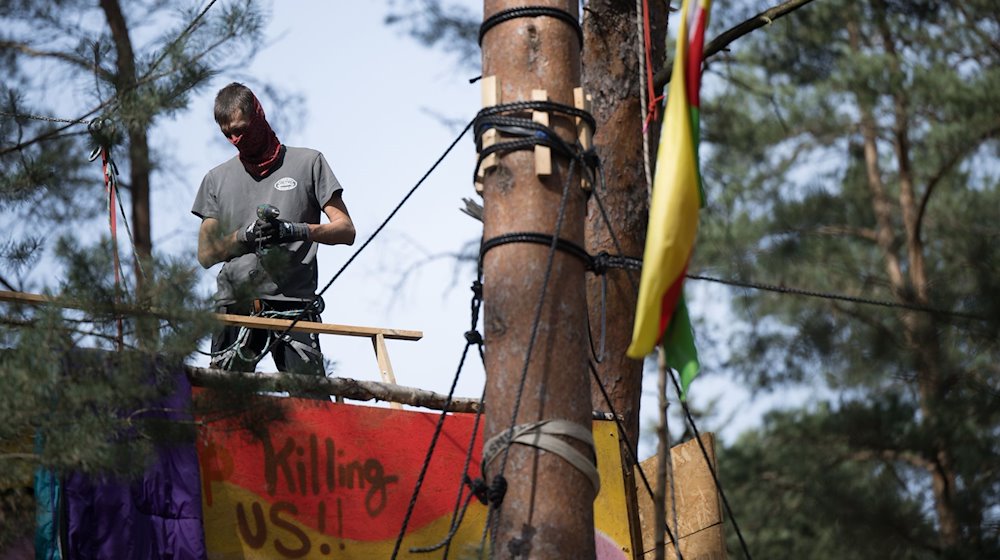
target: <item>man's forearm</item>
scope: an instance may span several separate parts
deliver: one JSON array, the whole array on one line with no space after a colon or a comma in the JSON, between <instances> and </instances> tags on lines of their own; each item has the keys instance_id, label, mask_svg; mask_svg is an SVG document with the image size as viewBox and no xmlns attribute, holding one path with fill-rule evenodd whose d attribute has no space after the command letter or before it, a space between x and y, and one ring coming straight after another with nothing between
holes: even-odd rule
<instances>
[{"instance_id":1,"label":"man's forearm","mask_svg":"<svg viewBox=\"0 0 1000 560\"><path fill-rule=\"evenodd\" d=\"M356 232L352 222L348 220L337 220L339 221L320 224L309 224L309 235L311 240L317 243L332 245L351 245L355 242Z\"/></svg>"},{"instance_id":2,"label":"man's forearm","mask_svg":"<svg viewBox=\"0 0 1000 560\"><path fill-rule=\"evenodd\" d=\"M204 239L199 244L198 259L200 264L206 269L216 264L247 253L246 247L236 239L236 231L226 236Z\"/></svg>"}]
</instances>

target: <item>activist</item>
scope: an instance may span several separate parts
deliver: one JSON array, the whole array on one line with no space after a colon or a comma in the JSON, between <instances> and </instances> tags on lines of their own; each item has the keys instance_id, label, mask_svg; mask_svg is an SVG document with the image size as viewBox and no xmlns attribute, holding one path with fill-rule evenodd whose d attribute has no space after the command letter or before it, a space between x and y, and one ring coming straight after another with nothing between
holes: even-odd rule
<instances>
[{"instance_id":1,"label":"activist","mask_svg":"<svg viewBox=\"0 0 1000 560\"><path fill-rule=\"evenodd\" d=\"M191 211L202 220L198 243L198 261L206 269L222 261L214 300L218 312L223 313L306 320L319 322L323 304L317 297L317 245L352 245L355 239L355 228L342 197L343 189L320 151L282 145L268 123L259 100L247 86L234 82L221 89L215 98L214 115L223 134L239 150L237 155L208 172L201 183ZM317 334L291 332L278 339L275 331L226 326L212 340L212 367L250 372L269 350L279 371L322 375L326 374ZM327 215L327 223L320 223L320 213Z\"/></svg>"}]
</instances>

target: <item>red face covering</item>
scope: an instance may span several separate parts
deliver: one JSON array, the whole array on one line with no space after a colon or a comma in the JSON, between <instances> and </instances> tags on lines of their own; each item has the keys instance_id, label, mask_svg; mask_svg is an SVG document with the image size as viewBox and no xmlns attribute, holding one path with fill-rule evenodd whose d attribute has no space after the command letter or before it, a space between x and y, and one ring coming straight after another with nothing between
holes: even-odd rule
<instances>
[{"instance_id":1,"label":"red face covering","mask_svg":"<svg viewBox=\"0 0 1000 560\"><path fill-rule=\"evenodd\" d=\"M248 125L241 135L228 135L229 140L239 151L239 157L247 172L256 178L260 178L269 174L277 165L281 151L281 144L265 118L265 114L258 100L254 96L254 111L252 115L248 115L249 119Z\"/></svg>"}]
</instances>

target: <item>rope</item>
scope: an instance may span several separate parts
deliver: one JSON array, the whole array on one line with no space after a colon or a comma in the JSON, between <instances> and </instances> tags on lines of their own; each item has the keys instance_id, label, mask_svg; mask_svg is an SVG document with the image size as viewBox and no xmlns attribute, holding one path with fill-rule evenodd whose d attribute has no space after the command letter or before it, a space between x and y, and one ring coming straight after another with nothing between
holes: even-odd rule
<instances>
[{"instance_id":1,"label":"rope","mask_svg":"<svg viewBox=\"0 0 1000 560\"><path fill-rule=\"evenodd\" d=\"M451 402L470 347L475 343L480 349L482 354L482 339L476 330L478 319L478 313L482 300L481 287L478 280L473 284L472 313L472 325L470 331L465 332L466 344L462 352L461 357L432 436L430 444L419 474L405 515L392 552L391 559L396 559L408 526L433 455L439 437L448 414L447 410ZM478 429L478 411L476 425ZM475 432L473 432L473 442L475 438Z\"/></svg>"},{"instance_id":2,"label":"rope","mask_svg":"<svg viewBox=\"0 0 1000 560\"><path fill-rule=\"evenodd\" d=\"M658 104L662 97L656 97L654 74L652 68L652 51L651 26L649 15L648 0L643 0L643 8L642 12L643 24L643 40L645 59L645 81L647 89L648 101L647 113L644 122L643 127L644 135L650 124L658 119Z\"/></svg>"},{"instance_id":3,"label":"rope","mask_svg":"<svg viewBox=\"0 0 1000 560\"><path fill-rule=\"evenodd\" d=\"M474 137L478 154L478 158L475 170L477 175L484 159L490 155L519 150L531 149L538 145L548 146L569 159L579 159L585 168L589 168L592 160L591 154L582 153L579 145L571 144L561 138L557 132L548 126L535 122L529 118L512 116L532 111L544 111L572 118L578 118L588 126L592 132L596 131L596 120L589 112L573 107L550 101L518 101L482 108L474 119ZM494 128L506 136L514 136L514 139L507 139L487 147L482 147L482 134ZM587 177L593 184L593 177Z\"/></svg>"},{"instance_id":4,"label":"rope","mask_svg":"<svg viewBox=\"0 0 1000 560\"><path fill-rule=\"evenodd\" d=\"M649 137L643 113L647 110L646 76L640 67L639 73L640 85L639 91L640 93L640 118L643 146L643 154L644 170L646 182L647 199L651 199L652 178L649 145ZM639 14L646 12L643 8L644 0L636 0L636 9L637 37L640 43L639 64L641 67L648 51L645 46L643 21Z\"/></svg>"},{"instance_id":5,"label":"rope","mask_svg":"<svg viewBox=\"0 0 1000 560\"><path fill-rule=\"evenodd\" d=\"M558 245L557 241L565 216L568 199L577 159L573 158L570 162L558 210L556 222L540 290L538 296L521 374L516 393L508 433L512 435L516 427L517 418L526 385L528 370L538 333L546 294L548 285L551 279L555 256ZM492 525L491 531L495 534L499 523L499 511L495 504L491 504L489 515ZM507 464L511 447L506 445L503 450L498 476L503 478ZM491 524L489 520L483 531L480 546L480 551L484 550L487 531ZM544 385L540 390L545 391Z\"/></svg>"},{"instance_id":6,"label":"rope","mask_svg":"<svg viewBox=\"0 0 1000 560\"><path fill-rule=\"evenodd\" d=\"M104 122L110 122L102 119L90 123L89 129L94 139L98 141L98 146L94 148L89 157L90 162L101 157L102 173L106 189L110 233L114 275L114 302L117 308L121 301L123 272L119 256L117 237L117 215L116 206L118 175L117 167L111 156L111 148L107 136L103 134L102 126L95 123ZM124 346L124 321L121 313L116 313L116 323L117 329L116 346L118 351L122 351Z\"/></svg>"},{"instance_id":7,"label":"rope","mask_svg":"<svg viewBox=\"0 0 1000 560\"><path fill-rule=\"evenodd\" d=\"M983 321L994 321L995 319L980 315L902 302L883 300L819 291L748 281L744 281L711 277L687 273L686 277L690 279L713 282L731 286L802 296L861 304L904 309L946 316Z\"/></svg>"},{"instance_id":8,"label":"rope","mask_svg":"<svg viewBox=\"0 0 1000 560\"><path fill-rule=\"evenodd\" d=\"M625 441L625 446L631 465L637 469L646 490L651 499L656 496L649 481L640 463L633 450L633 446L631 440L619 414L617 413L610 397L598 373L593 361L588 361L589 368L596 383L610 411L618 426L620 435ZM674 535L669 526L665 524L665 528L667 535L671 540L676 542ZM684 560L679 555L678 560Z\"/></svg>"},{"instance_id":9,"label":"rope","mask_svg":"<svg viewBox=\"0 0 1000 560\"><path fill-rule=\"evenodd\" d=\"M69 119L26 113L16 113L4 111L0 111L0 115L17 119L26 119L57 123L80 124L90 124L93 120L79 119Z\"/></svg>"},{"instance_id":10,"label":"rope","mask_svg":"<svg viewBox=\"0 0 1000 560\"><path fill-rule=\"evenodd\" d=\"M512 243L529 243L550 246L554 243L557 250L564 252L577 258L582 261L588 270L592 270L594 266L594 260L584 248L571 241L562 238L558 238L548 234L529 232L511 232L491 238L482 242L480 253L480 264L488 251L499 246Z\"/></svg>"},{"instance_id":11,"label":"rope","mask_svg":"<svg viewBox=\"0 0 1000 560\"><path fill-rule=\"evenodd\" d=\"M701 434L697 427L688 405L686 401L681 400L680 403L697 442L722 500L727 514L732 521L735 530L739 540L744 555L747 560L752 560L748 547L740 529L735 515L719 480L716 470L709 459L708 453L701 439ZM672 369L667 368L670 379L678 394L681 395L681 389Z\"/></svg>"},{"instance_id":12,"label":"rope","mask_svg":"<svg viewBox=\"0 0 1000 560\"><path fill-rule=\"evenodd\" d=\"M468 123L446 149L405 195L397 205L365 241L347 260L328 282L316 295L313 300L314 304L326 292L366 247L372 242L417 190L451 152L465 134L473 126L474 120ZM288 334L302 318L303 313L292 319L290 324L281 333L281 337Z\"/></svg>"},{"instance_id":13,"label":"rope","mask_svg":"<svg viewBox=\"0 0 1000 560\"><path fill-rule=\"evenodd\" d=\"M485 399L486 387L484 383L483 391L479 400L480 404L476 411L472 432L463 468L462 481L459 486L449 531L445 537L438 543L424 547L410 547L410 553L427 553L444 548L443 558L447 558L453 538L460 527L472 498L475 497L485 504L487 499L488 489L482 492L477 492L474 486L477 482L485 487L485 482L480 478L473 481L469 476L469 469L472 463L475 441L484 408L482 404ZM467 484L470 488L470 494L463 500L464 490ZM484 359L481 344L479 348L481 359Z\"/></svg>"},{"instance_id":14,"label":"rope","mask_svg":"<svg viewBox=\"0 0 1000 560\"><path fill-rule=\"evenodd\" d=\"M556 248L583 261L587 270L601 276L613 268L634 271L641 270L643 261L639 258L621 255L613 255L603 251L595 255L590 255L585 249L570 241L547 234L534 232L515 232L498 236L485 241L481 250L481 256L494 247L509 243L524 243L549 244L555 241ZM685 274L687 279L713 282L731 286L779 293L893 308L899 308L946 316L983 321L995 320L981 315L909 303L869 298L748 281L712 277L695 274ZM598 198L599 206L606 221L607 216ZM620 245L609 226L613 238L620 251ZM634 278L629 276L635 288Z\"/></svg>"},{"instance_id":15,"label":"rope","mask_svg":"<svg viewBox=\"0 0 1000 560\"><path fill-rule=\"evenodd\" d=\"M583 48L584 41L582 28L576 16L558 8L538 6L539 7L517 7L501 11L485 19L481 25L478 36L478 44L482 47L482 42L487 32L498 24L514 19L525 17L552 17L569 24L577 35L580 48Z\"/></svg>"}]
</instances>

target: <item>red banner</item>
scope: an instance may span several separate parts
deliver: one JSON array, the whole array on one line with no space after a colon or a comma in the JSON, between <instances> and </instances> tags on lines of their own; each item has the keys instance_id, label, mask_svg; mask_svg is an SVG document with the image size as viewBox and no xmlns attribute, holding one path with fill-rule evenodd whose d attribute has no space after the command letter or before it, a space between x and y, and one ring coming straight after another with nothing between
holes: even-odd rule
<instances>
[{"instance_id":1,"label":"red banner","mask_svg":"<svg viewBox=\"0 0 1000 560\"><path fill-rule=\"evenodd\" d=\"M199 442L206 538L211 558L389 558L402 524L440 414L281 398L287 406L287 419L269 425L266 434L255 439L234 420L206 423ZM409 557L408 548L433 544L448 532L472 435L474 415L447 415L409 523L400 558ZM487 509L474 500L455 542L478 543ZM481 442L477 436L470 465L469 476L478 478Z\"/></svg>"}]
</instances>

